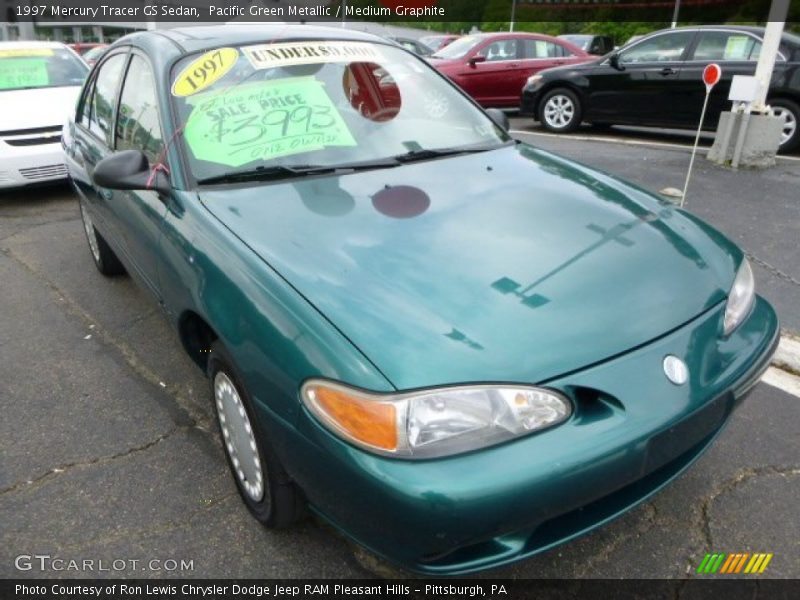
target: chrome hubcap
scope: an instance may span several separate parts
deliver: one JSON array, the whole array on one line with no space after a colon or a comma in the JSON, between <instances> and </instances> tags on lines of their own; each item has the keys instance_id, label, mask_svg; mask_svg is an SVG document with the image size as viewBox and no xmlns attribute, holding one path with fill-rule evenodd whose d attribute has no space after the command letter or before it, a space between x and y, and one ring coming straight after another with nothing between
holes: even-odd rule
<instances>
[{"instance_id":1,"label":"chrome hubcap","mask_svg":"<svg viewBox=\"0 0 800 600\"><path fill-rule=\"evenodd\" d=\"M238 392L230 379L225 373L220 371L216 375L214 379L214 393L220 427L223 435L223 442L233 465L238 480L249 497L254 501L259 502L264 496L264 483L262 469L252 426Z\"/></svg>"},{"instance_id":2,"label":"chrome hubcap","mask_svg":"<svg viewBox=\"0 0 800 600\"><path fill-rule=\"evenodd\" d=\"M790 140L795 133L797 126L797 117L789 110L783 107L774 107L773 112L774 116L781 118L784 120L781 135L781 144L784 144Z\"/></svg>"},{"instance_id":3,"label":"chrome hubcap","mask_svg":"<svg viewBox=\"0 0 800 600\"><path fill-rule=\"evenodd\" d=\"M551 97L546 103L544 109L544 117L548 125L554 128L563 128L569 125L574 117L575 113L575 105L569 97L560 94Z\"/></svg>"},{"instance_id":4,"label":"chrome hubcap","mask_svg":"<svg viewBox=\"0 0 800 600\"><path fill-rule=\"evenodd\" d=\"M91 252L95 260L99 263L100 261L100 254L98 242L91 218L83 207L83 204L80 204L80 209L82 220Z\"/></svg>"}]
</instances>

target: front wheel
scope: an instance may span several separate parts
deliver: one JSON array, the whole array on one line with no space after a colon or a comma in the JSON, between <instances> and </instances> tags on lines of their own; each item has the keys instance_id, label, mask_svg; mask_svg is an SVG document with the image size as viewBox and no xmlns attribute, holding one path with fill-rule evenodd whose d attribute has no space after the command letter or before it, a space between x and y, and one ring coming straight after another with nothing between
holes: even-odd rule
<instances>
[{"instance_id":1,"label":"front wheel","mask_svg":"<svg viewBox=\"0 0 800 600\"><path fill-rule=\"evenodd\" d=\"M582 115L580 102L576 94L568 89L558 88L546 93L539 106L539 120L546 130L559 133L575 131L580 126Z\"/></svg>"},{"instance_id":2,"label":"front wheel","mask_svg":"<svg viewBox=\"0 0 800 600\"><path fill-rule=\"evenodd\" d=\"M96 267L101 274L108 277L124 274L125 270L123 266L108 244L96 229L92 220L82 201L79 201L80 213L89 248Z\"/></svg>"},{"instance_id":3,"label":"front wheel","mask_svg":"<svg viewBox=\"0 0 800 600\"><path fill-rule=\"evenodd\" d=\"M769 101L774 115L783 119L783 123L779 151L784 152L793 150L800 145L800 127L797 125L800 120L800 106L793 101L781 98Z\"/></svg>"},{"instance_id":4,"label":"front wheel","mask_svg":"<svg viewBox=\"0 0 800 600\"><path fill-rule=\"evenodd\" d=\"M255 418L254 408L249 395L238 376L231 359L221 342L215 341L211 347L208 364L208 374L211 381L212 399L228 464L241 498L253 516L267 527L280 528L289 526L301 516L303 511L302 495L290 479L268 442L263 429Z\"/></svg>"}]
</instances>

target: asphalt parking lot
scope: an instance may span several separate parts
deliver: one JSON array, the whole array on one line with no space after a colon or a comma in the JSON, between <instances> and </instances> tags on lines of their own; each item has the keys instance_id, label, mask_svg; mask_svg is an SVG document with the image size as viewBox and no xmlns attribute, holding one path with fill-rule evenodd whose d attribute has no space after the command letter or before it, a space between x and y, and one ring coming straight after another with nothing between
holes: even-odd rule
<instances>
[{"instance_id":1,"label":"asphalt parking lot","mask_svg":"<svg viewBox=\"0 0 800 600\"><path fill-rule=\"evenodd\" d=\"M273 577L365 577L402 575L311 518L289 531L266 531L251 518L238 497L215 432L205 378L188 359L154 303L127 278L105 279L93 267L73 196L66 187L0 193L0 307L0 577L106 576ZM769 552L775 555L763 577L800 578L800 525L796 507L800 492L800 397L762 382L711 448L688 472L654 498L597 532L515 566L485 573L491 577L601 577L690 578L706 552ZM800 333L800 159L783 159L767 172L730 172L700 159L686 207L715 225L746 249L753 258L759 290L773 302L788 333ZM601 134L615 141L589 139L596 134L550 137L524 119L514 118L511 128L524 140L619 175L653 191L682 185L689 154L683 138L617 131ZM125 561L119 570L71 572L16 569L17 556L34 554L81 560ZM191 562L192 569L165 570L170 560Z\"/></svg>"}]
</instances>

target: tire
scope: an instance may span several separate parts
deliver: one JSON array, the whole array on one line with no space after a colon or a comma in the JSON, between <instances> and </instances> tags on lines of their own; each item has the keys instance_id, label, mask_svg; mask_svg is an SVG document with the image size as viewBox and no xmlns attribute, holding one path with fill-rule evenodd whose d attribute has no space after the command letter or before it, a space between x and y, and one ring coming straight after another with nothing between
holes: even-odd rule
<instances>
[{"instance_id":1,"label":"tire","mask_svg":"<svg viewBox=\"0 0 800 600\"><path fill-rule=\"evenodd\" d=\"M783 153L796 149L800 144L800 105L792 100L781 98L767 101L776 116L782 116L786 119L784 125L779 151Z\"/></svg>"},{"instance_id":2,"label":"tire","mask_svg":"<svg viewBox=\"0 0 800 600\"><path fill-rule=\"evenodd\" d=\"M539 122L550 132L562 133L575 131L581 125L582 113L580 101L575 93L565 88L556 88L546 93L539 104L538 111Z\"/></svg>"},{"instance_id":3,"label":"tire","mask_svg":"<svg viewBox=\"0 0 800 600\"><path fill-rule=\"evenodd\" d=\"M121 275L125 273L124 267L108 244L94 226L90 216L84 206L84 202L79 202L80 212L84 230L93 260L98 271L105 276L110 277Z\"/></svg>"},{"instance_id":4,"label":"tire","mask_svg":"<svg viewBox=\"0 0 800 600\"><path fill-rule=\"evenodd\" d=\"M267 440L264 429L256 419L251 399L238 374L228 353L220 341L215 341L211 346L208 363L208 375L210 380L211 397L222 443L230 471L240 496L252 515L265 526L271 528L286 528L302 517L305 505L300 491L291 480Z\"/></svg>"}]
</instances>

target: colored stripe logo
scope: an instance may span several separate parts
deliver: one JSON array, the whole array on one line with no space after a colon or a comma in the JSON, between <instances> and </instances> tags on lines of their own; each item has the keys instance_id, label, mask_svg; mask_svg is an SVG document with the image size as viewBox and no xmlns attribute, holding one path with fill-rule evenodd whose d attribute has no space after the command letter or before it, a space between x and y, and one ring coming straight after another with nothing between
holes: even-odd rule
<instances>
[{"instance_id":1,"label":"colored stripe logo","mask_svg":"<svg viewBox=\"0 0 800 600\"><path fill-rule=\"evenodd\" d=\"M698 567L696 573L701 574L760 574L764 572L767 566L773 557L773 553L707 553Z\"/></svg>"}]
</instances>

